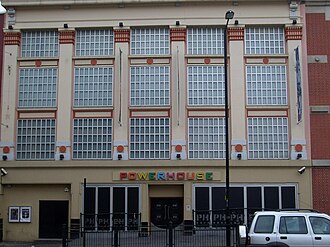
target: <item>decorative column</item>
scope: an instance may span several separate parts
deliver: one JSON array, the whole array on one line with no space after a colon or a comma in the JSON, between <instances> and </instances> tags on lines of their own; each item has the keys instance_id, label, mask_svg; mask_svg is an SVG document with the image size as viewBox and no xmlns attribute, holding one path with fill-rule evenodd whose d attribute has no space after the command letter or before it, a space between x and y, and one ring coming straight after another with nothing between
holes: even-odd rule
<instances>
[{"instance_id":1,"label":"decorative column","mask_svg":"<svg viewBox=\"0 0 330 247\"><path fill-rule=\"evenodd\" d=\"M244 27L228 27L228 34L230 61L229 71L230 79L230 84L229 88L230 96L230 121L231 130L230 134L231 138L231 159L234 160L247 159L246 146L246 132L245 91L245 87L244 48Z\"/></svg>"},{"instance_id":2,"label":"decorative column","mask_svg":"<svg viewBox=\"0 0 330 247\"><path fill-rule=\"evenodd\" d=\"M171 83L172 115L171 121L172 133L172 143L171 158L172 160L183 159L187 159L186 147L187 143L186 138L186 116L185 112L186 108L185 102L186 96L185 70L185 54L186 32L186 26L175 26L170 28L170 35L172 55L171 79Z\"/></svg>"},{"instance_id":3,"label":"decorative column","mask_svg":"<svg viewBox=\"0 0 330 247\"><path fill-rule=\"evenodd\" d=\"M303 67L302 60L303 58L302 53L303 49L302 44L302 33L303 31L302 26L296 25L285 26L285 37L287 42L288 64L288 93L291 95L288 95L289 100L289 118L292 121L289 121L291 133L291 159L294 160L300 159L305 160L307 159L306 145L305 128L309 128L309 123L307 122L308 106L308 102L306 101L308 98L308 91L303 80Z\"/></svg>"},{"instance_id":4,"label":"decorative column","mask_svg":"<svg viewBox=\"0 0 330 247\"><path fill-rule=\"evenodd\" d=\"M129 99L129 80L128 76L129 66L129 58L128 60L129 52L130 34L130 30L128 27L122 28L121 27L114 30L115 52L115 60L113 88L113 104L114 108L113 117L113 143L114 148L113 153L113 160L128 160L128 140L129 138L128 133L129 123L128 125L129 113L128 109Z\"/></svg>"},{"instance_id":5,"label":"decorative column","mask_svg":"<svg viewBox=\"0 0 330 247\"><path fill-rule=\"evenodd\" d=\"M1 131L0 154L3 160L4 156L7 161L14 160L15 146L15 140L16 114L17 92L17 87L18 69L18 64L17 59L19 56L19 47L21 43L21 32L13 32L5 31L4 36L4 57L2 85L2 98L1 127Z\"/></svg>"},{"instance_id":6,"label":"decorative column","mask_svg":"<svg viewBox=\"0 0 330 247\"><path fill-rule=\"evenodd\" d=\"M72 90L73 80L73 60L75 37L75 30L61 29L59 32L59 45L60 43L59 52L58 79L57 104L58 107L57 112L57 142L56 144L57 148L55 156L55 160L70 160L71 148L71 129L72 121L71 123L72 115L72 100L73 94Z\"/></svg>"}]
</instances>

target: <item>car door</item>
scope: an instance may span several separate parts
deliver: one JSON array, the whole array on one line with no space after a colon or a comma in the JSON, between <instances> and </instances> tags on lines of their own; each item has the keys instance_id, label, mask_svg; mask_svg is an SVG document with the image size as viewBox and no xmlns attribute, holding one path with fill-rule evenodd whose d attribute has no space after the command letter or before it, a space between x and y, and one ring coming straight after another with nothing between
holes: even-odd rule
<instances>
[{"instance_id":1,"label":"car door","mask_svg":"<svg viewBox=\"0 0 330 247\"><path fill-rule=\"evenodd\" d=\"M311 234L307 227L306 220L305 216L300 216L290 215L288 216L281 216L280 218L280 222L278 231L277 236L277 242L285 244L291 247L311 247L313 246L313 242Z\"/></svg>"},{"instance_id":2,"label":"car door","mask_svg":"<svg viewBox=\"0 0 330 247\"><path fill-rule=\"evenodd\" d=\"M251 230L249 235L250 239L250 242L252 246L257 245L263 246L269 244L275 244L276 242L276 236L274 233L275 216L273 215L258 215L256 219L254 224L251 226Z\"/></svg>"},{"instance_id":3,"label":"car door","mask_svg":"<svg viewBox=\"0 0 330 247\"><path fill-rule=\"evenodd\" d=\"M322 217L314 216L310 216L309 219L310 225L311 223L312 232L313 246L315 247L324 246L322 247L329 246L330 246L330 219L329 219Z\"/></svg>"}]
</instances>

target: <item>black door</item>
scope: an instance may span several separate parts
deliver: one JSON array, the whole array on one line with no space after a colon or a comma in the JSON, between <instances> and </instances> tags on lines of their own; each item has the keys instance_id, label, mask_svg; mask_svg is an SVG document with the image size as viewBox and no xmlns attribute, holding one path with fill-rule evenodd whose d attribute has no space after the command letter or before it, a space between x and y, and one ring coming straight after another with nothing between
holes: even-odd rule
<instances>
[{"instance_id":1,"label":"black door","mask_svg":"<svg viewBox=\"0 0 330 247\"><path fill-rule=\"evenodd\" d=\"M175 227L181 224L183 220L183 198L152 198L151 201L151 222L158 227L163 228L167 228L169 223L172 222L173 226L174 227Z\"/></svg>"},{"instance_id":2,"label":"black door","mask_svg":"<svg viewBox=\"0 0 330 247\"><path fill-rule=\"evenodd\" d=\"M62 228L63 224L68 224L68 201L39 201L39 238L49 238L58 239L62 238Z\"/></svg>"}]
</instances>

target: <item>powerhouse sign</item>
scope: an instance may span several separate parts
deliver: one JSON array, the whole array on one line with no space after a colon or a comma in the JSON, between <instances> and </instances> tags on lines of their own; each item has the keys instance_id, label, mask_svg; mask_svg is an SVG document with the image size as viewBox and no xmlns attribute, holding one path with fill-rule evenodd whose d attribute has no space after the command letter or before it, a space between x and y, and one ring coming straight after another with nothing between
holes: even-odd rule
<instances>
[{"instance_id":1,"label":"powerhouse sign","mask_svg":"<svg viewBox=\"0 0 330 247\"><path fill-rule=\"evenodd\" d=\"M196 180L204 180L209 181L214 179L213 176L213 172L180 172L166 171L168 172L162 171L152 171L144 172L138 171L140 172L132 171L127 172L125 171L121 171L123 172L119 172L119 174L115 175L116 178L120 180L133 181L137 180L142 181L169 181Z\"/></svg>"}]
</instances>

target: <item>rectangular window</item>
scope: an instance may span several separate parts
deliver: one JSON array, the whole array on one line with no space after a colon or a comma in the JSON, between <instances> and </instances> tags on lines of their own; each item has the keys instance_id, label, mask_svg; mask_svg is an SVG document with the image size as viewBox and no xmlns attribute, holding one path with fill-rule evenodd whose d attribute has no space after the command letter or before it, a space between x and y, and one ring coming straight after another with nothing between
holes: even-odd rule
<instances>
[{"instance_id":1,"label":"rectangular window","mask_svg":"<svg viewBox=\"0 0 330 247\"><path fill-rule=\"evenodd\" d=\"M279 187L277 186L273 186L275 187L265 187L264 190L264 202L265 200L264 209L267 210L275 210L279 209Z\"/></svg>"},{"instance_id":2,"label":"rectangular window","mask_svg":"<svg viewBox=\"0 0 330 247\"><path fill-rule=\"evenodd\" d=\"M112 159L112 119L106 118L84 118L82 119L74 119L73 126L73 159Z\"/></svg>"},{"instance_id":3,"label":"rectangular window","mask_svg":"<svg viewBox=\"0 0 330 247\"><path fill-rule=\"evenodd\" d=\"M162 106L169 105L170 101L170 68L167 66L163 66L159 67L131 67L130 94L130 102L131 106Z\"/></svg>"},{"instance_id":4,"label":"rectangular window","mask_svg":"<svg viewBox=\"0 0 330 247\"><path fill-rule=\"evenodd\" d=\"M91 30L76 30L76 56L109 56L113 55L114 51L114 37L112 29L95 29Z\"/></svg>"},{"instance_id":5,"label":"rectangular window","mask_svg":"<svg viewBox=\"0 0 330 247\"><path fill-rule=\"evenodd\" d=\"M22 32L22 36L21 53L23 58L48 57L57 57L58 55L59 47L59 43L58 32L56 31L24 31Z\"/></svg>"},{"instance_id":6,"label":"rectangular window","mask_svg":"<svg viewBox=\"0 0 330 247\"><path fill-rule=\"evenodd\" d=\"M112 106L112 101L113 71L112 67L75 67L74 92L74 107L108 106Z\"/></svg>"},{"instance_id":7,"label":"rectangular window","mask_svg":"<svg viewBox=\"0 0 330 247\"><path fill-rule=\"evenodd\" d=\"M223 105L225 93L224 92L225 88L224 81L224 66L188 66L188 105Z\"/></svg>"},{"instance_id":8,"label":"rectangular window","mask_svg":"<svg viewBox=\"0 0 330 247\"><path fill-rule=\"evenodd\" d=\"M210 220L210 207L209 192L209 188L207 187L199 187L195 188L195 199L196 197L195 204L196 213L195 217L196 225L201 227L205 226L209 226Z\"/></svg>"},{"instance_id":9,"label":"rectangular window","mask_svg":"<svg viewBox=\"0 0 330 247\"><path fill-rule=\"evenodd\" d=\"M271 233L273 232L275 217L272 215L263 215L259 216L256 222L256 224L254 230L255 233Z\"/></svg>"},{"instance_id":10,"label":"rectangular window","mask_svg":"<svg viewBox=\"0 0 330 247\"><path fill-rule=\"evenodd\" d=\"M285 42L284 27L247 27L245 30L245 53L248 54L285 54Z\"/></svg>"},{"instance_id":11,"label":"rectangular window","mask_svg":"<svg viewBox=\"0 0 330 247\"><path fill-rule=\"evenodd\" d=\"M57 68L21 68L19 71L19 95L18 106L23 108L24 107L28 107L32 108L36 107L40 108L45 107L56 107L57 91L57 80L58 72Z\"/></svg>"},{"instance_id":12,"label":"rectangular window","mask_svg":"<svg viewBox=\"0 0 330 247\"><path fill-rule=\"evenodd\" d=\"M225 147L224 143L225 141L225 137L224 118L188 118L188 125L189 129L188 158L191 159L224 159L225 155Z\"/></svg>"},{"instance_id":13,"label":"rectangular window","mask_svg":"<svg viewBox=\"0 0 330 247\"><path fill-rule=\"evenodd\" d=\"M282 216L280 219L280 226L279 233L282 234L307 234L308 232L305 217L303 216Z\"/></svg>"},{"instance_id":14,"label":"rectangular window","mask_svg":"<svg viewBox=\"0 0 330 247\"><path fill-rule=\"evenodd\" d=\"M170 159L170 118L132 118L130 121L130 159Z\"/></svg>"},{"instance_id":15,"label":"rectangular window","mask_svg":"<svg viewBox=\"0 0 330 247\"><path fill-rule=\"evenodd\" d=\"M289 152L288 135L288 118L284 117L257 117L253 118L248 118L248 159L288 159Z\"/></svg>"},{"instance_id":16,"label":"rectangular window","mask_svg":"<svg viewBox=\"0 0 330 247\"><path fill-rule=\"evenodd\" d=\"M291 187L283 186L282 188L281 186L281 191L282 205L282 209L295 209L296 207L296 200L295 193L296 195L295 188L296 187Z\"/></svg>"},{"instance_id":17,"label":"rectangular window","mask_svg":"<svg viewBox=\"0 0 330 247\"><path fill-rule=\"evenodd\" d=\"M87 230L108 230L115 226L120 229L137 230L141 219L140 216L140 191L138 185L132 186L105 185L93 186L89 186L86 188L85 201L84 199L85 219L86 219L85 226Z\"/></svg>"},{"instance_id":18,"label":"rectangular window","mask_svg":"<svg viewBox=\"0 0 330 247\"><path fill-rule=\"evenodd\" d=\"M131 48L131 55L165 55L170 54L170 33L168 28L131 28L131 43L130 41Z\"/></svg>"},{"instance_id":19,"label":"rectangular window","mask_svg":"<svg viewBox=\"0 0 330 247\"><path fill-rule=\"evenodd\" d=\"M18 120L17 127L17 151L16 155L18 160L53 160L55 153L55 140L56 134L55 132L56 128L55 119L25 119L23 120Z\"/></svg>"},{"instance_id":20,"label":"rectangular window","mask_svg":"<svg viewBox=\"0 0 330 247\"><path fill-rule=\"evenodd\" d=\"M247 105L287 105L287 83L286 66L282 65L258 66L254 65L250 66L252 65L246 66L247 97Z\"/></svg>"},{"instance_id":21,"label":"rectangular window","mask_svg":"<svg viewBox=\"0 0 330 247\"><path fill-rule=\"evenodd\" d=\"M208 27L210 28L198 27L191 27L187 29L187 53L190 55L219 55L224 53L224 32L222 28L216 28Z\"/></svg>"}]
</instances>

